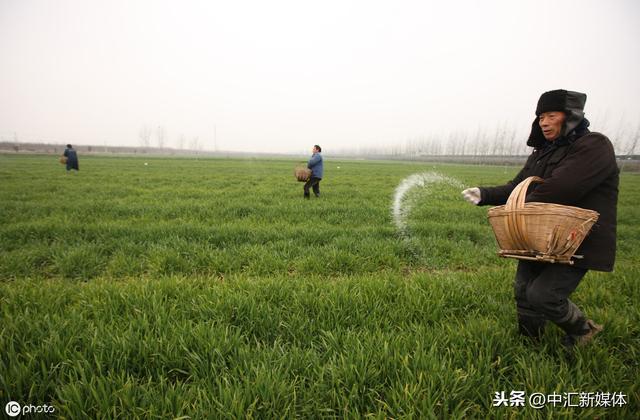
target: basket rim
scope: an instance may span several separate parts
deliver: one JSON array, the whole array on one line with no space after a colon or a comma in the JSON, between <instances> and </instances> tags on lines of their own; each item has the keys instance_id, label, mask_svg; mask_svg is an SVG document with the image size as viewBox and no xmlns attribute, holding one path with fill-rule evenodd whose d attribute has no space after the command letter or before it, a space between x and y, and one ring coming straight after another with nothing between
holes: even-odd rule
<instances>
[{"instance_id":1,"label":"basket rim","mask_svg":"<svg viewBox=\"0 0 640 420\"><path fill-rule=\"evenodd\" d=\"M578 207L553 203L533 202L526 203L524 208L514 209L506 209L506 205L495 206L488 209L488 213L496 213L498 212L503 214L520 213L528 213L536 211L538 212L546 210L551 213L564 211L571 212L595 214L599 215L598 211Z\"/></svg>"}]
</instances>

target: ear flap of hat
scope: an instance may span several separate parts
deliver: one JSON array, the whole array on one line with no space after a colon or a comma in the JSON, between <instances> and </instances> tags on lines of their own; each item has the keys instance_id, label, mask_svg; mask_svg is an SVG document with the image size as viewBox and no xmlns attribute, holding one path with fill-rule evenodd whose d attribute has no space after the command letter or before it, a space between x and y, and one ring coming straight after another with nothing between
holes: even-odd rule
<instances>
[{"instance_id":1,"label":"ear flap of hat","mask_svg":"<svg viewBox=\"0 0 640 420\"><path fill-rule=\"evenodd\" d=\"M529 138L527 142L527 146L537 148L541 147L545 144L546 140L544 136L541 128L539 124L539 118L537 117L533 120L531 132Z\"/></svg>"},{"instance_id":2,"label":"ear flap of hat","mask_svg":"<svg viewBox=\"0 0 640 420\"><path fill-rule=\"evenodd\" d=\"M572 91L568 91L566 98L566 106L565 111L566 117L564 128L562 135L565 136L575 129L584 119L584 108L587 98L586 94Z\"/></svg>"}]
</instances>

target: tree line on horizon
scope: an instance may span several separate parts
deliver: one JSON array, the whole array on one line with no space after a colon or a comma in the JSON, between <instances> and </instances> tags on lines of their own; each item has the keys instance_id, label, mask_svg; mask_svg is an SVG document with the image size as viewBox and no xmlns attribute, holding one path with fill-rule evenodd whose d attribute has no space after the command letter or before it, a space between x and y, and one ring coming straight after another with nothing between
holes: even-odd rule
<instances>
[{"instance_id":1,"label":"tree line on horizon","mask_svg":"<svg viewBox=\"0 0 640 420\"><path fill-rule=\"evenodd\" d=\"M491 130L480 128L474 133L461 130L451 132L445 135L432 134L413 137L394 144L348 147L331 150L329 154L361 156L419 157L424 156L522 156L530 154L530 150L520 133L512 127L502 124ZM154 130L148 125L142 125L138 133L138 146L79 145L79 147L89 152L111 152L116 151L134 153L173 151L193 153L218 151L216 143L213 150L206 150L199 136L188 138L183 133L176 136L175 141L169 145L169 136L165 127L160 125ZM56 146L65 145L68 141L48 141L41 139L19 137L17 131L7 135L0 135L1 151L35 151L57 152ZM634 156L640 154L640 122L633 127L620 125L610 136L617 156ZM27 144L32 145L30 150Z\"/></svg>"}]
</instances>

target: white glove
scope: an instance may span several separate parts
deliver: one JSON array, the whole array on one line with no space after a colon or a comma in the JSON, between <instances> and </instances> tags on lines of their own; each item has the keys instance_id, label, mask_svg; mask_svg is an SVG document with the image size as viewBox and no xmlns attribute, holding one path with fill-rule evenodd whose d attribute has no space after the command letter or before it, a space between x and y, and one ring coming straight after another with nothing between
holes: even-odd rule
<instances>
[{"instance_id":1,"label":"white glove","mask_svg":"<svg viewBox=\"0 0 640 420\"><path fill-rule=\"evenodd\" d=\"M462 191L462 197L467 201L475 205L479 205L478 204L481 200L481 192L479 188L475 187L471 188L469 188Z\"/></svg>"}]
</instances>

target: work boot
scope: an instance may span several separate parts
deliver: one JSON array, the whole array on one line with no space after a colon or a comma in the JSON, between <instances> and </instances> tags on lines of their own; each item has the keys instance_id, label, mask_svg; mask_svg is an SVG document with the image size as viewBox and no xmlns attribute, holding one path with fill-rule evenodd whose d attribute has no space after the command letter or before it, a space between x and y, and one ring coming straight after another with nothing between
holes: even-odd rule
<instances>
[{"instance_id":1,"label":"work boot","mask_svg":"<svg viewBox=\"0 0 640 420\"><path fill-rule=\"evenodd\" d=\"M594 321L589 319L586 322L588 329L584 334L578 335L572 335L568 334L563 337L562 342L563 346L568 349L571 349L575 347L582 347L586 345L593 340L596 334L600 333L603 329L603 326L595 323Z\"/></svg>"}]
</instances>

